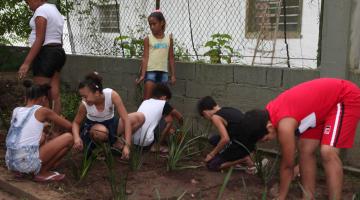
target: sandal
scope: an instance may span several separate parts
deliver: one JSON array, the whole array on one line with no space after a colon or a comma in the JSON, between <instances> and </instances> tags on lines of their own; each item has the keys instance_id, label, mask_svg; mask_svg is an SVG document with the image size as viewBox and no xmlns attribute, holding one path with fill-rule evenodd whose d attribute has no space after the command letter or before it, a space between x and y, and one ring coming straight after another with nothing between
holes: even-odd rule
<instances>
[{"instance_id":1,"label":"sandal","mask_svg":"<svg viewBox=\"0 0 360 200\"><path fill-rule=\"evenodd\" d=\"M61 173L54 171L56 172L51 172L52 174L48 176L43 176L37 175L34 177L34 181L39 182L45 182L56 181L60 181L64 179L65 178L65 174L59 174Z\"/></svg>"}]
</instances>

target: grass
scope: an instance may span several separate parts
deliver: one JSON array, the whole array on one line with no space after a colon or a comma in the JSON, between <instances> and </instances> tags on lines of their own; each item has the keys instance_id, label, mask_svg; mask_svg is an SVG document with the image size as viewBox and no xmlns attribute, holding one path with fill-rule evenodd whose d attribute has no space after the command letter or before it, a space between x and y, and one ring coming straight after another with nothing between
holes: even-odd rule
<instances>
[{"instance_id":1,"label":"grass","mask_svg":"<svg viewBox=\"0 0 360 200\"><path fill-rule=\"evenodd\" d=\"M72 158L72 165L73 163L72 170L73 176L76 177L74 178L80 182L85 179L92 166L96 160L96 159L101 151L102 150L98 147L93 150L91 156L90 153L89 155L90 151L86 151L87 148L88 150L88 146L85 146L84 149L84 153L82 157L81 165L79 167L76 163Z\"/></svg>"}]
</instances>

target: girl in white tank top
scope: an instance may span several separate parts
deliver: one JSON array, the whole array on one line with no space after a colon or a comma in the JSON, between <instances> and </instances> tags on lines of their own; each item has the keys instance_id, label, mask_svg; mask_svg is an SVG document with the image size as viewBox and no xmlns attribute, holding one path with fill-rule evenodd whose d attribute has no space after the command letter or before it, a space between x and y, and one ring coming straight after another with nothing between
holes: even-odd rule
<instances>
[{"instance_id":1,"label":"girl in white tank top","mask_svg":"<svg viewBox=\"0 0 360 200\"><path fill-rule=\"evenodd\" d=\"M30 173L35 175L34 178L35 181L58 181L64 178L66 176L57 172L49 171L56 167L54 163L58 163L72 146L73 142L73 138L71 133L64 133L48 142L42 141L44 122L46 121L50 121L63 128L71 131L71 123L65 119L57 115L54 111L42 106L48 102L48 97L50 86L48 85L32 85L32 81L24 81L24 85L26 88L26 106L22 107L18 107L14 109L11 121L11 126L7 135L6 142L7 149L5 159L7 167L18 175L22 175L22 173Z\"/></svg>"},{"instance_id":2,"label":"girl in white tank top","mask_svg":"<svg viewBox=\"0 0 360 200\"><path fill-rule=\"evenodd\" d=\"M127 144L131 144L131 130L130 123L126 109L118 93L110 88L103 89L102 83L102 79L96 71L87 75L83 81L79 85L78 89L79 93L82 98L82 101L79 106L78 111L73 122L74 144L74 149L81 151L86 146L88 153L91 153L94 148L96 147L95 142L103 142L106 140L112 145L117 147L120 146L119 142L117 138L118 127L124 127L125 131L125 139ZM128 159L130 150L130 145L126 145L122 150L122 158ZM114 113L115 107L120 117L120 121L115 117ZM80 125L85 118L85 122L81 128Z\"/></svg>"}]
</instances>

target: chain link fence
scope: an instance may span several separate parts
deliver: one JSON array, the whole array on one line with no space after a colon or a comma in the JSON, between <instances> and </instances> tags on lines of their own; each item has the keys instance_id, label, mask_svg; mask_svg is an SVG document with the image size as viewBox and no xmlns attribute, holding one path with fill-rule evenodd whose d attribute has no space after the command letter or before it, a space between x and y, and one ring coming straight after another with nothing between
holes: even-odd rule
<instances>
[{"instance_id":1,"label":"chain link fence","mask_svg":"<svg viewBox=\"0 0 360 200\"><path fill-rule=\"evenodd\" d=\"M282 66L288 66L288 59L290 67L316 68L319 32L320 0L183 0L163 0L159 3L166 20L166 34L172 33L174 38L175 60L217 63L237 63L249 65ZM143 38L150 33L146 17L155 9L155 1L143 0L76 0L72 2L68 1L72 4L73 9L66 17L67 21L64 32L64 47L68 53L76 54L109 55L130 58L140 58L143 53Z\"/></svg>"}]
</instances>

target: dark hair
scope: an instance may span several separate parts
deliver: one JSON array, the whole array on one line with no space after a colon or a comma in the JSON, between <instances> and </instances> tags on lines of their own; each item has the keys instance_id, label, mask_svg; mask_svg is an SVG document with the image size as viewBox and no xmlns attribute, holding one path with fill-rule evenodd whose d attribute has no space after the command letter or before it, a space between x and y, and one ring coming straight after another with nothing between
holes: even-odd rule
<instances>
[{"instance_id":1,"label":"dark hair","mask_svg":"<svg viewBox=\"0 0 360 200\"><path fill-rule=\"evenodd\" d=\"M165 30L166 21L164 16L162 12L158 11L155 11L151 13L148 17L148 20L151 16L152 17L156 18L159 22L164 22L164 27L163 25L162 29Z\"/></svg>"},{"instance_id":2,"label":"dark hair","mask_svg":"<svg viewBox=\"0 0 360 200\"><path fill-rule=\"evenodd\" d=\"M217 104L214 99L210 96L206 96L202 98L198 101L197 106L198 111L201 116L203 116L203 111L208 110L212 110Z\"/></svg>"},{"instance_id":3,"label":"dark hair","mask_svg":"<svg viewBox=\"0 0 360 200\"><path fill-rule=\"evenodd\" d=\"M88 87L94 94L97 91L99 91L101 94L103 89L102 82L102 77L97 73L99 72L92 72L85 76L85 79L79 83L78 89L80 89L86 87Z\"/></svg>"},{"instance_id":4,"label":"dark hair","mask_svg":"<svg viewBox=\"0 0 360 200\"><path fill-rule=\"evenodd\" d=\"M266 127L269 120L270 120L269 115L267 110L263 110L255 109L249 111L245 113L244 118L242 123L242 127L245 133L247 134L250 141L251 142L255 143L262 138L268 133L267 127Z\"/></svg>"},{"instance_id":5,"label":"dark hair","mask_svg":"<svg viewBox=\"0 0 360 200\"><path fill-rule=\"evenodd\" d=\"M160 84L156 84L152 92L152 97L157 98L159 98L163 96L166 96L167 99L171 99L172 95L172 94L169 88L166 84L158 83Z\"/></svg>"},{"instance_id":6,"label":"dark hair","mask_svg":"<svg viewBox=\"0 0 360 200\"><path fill-rule=\"evenodd\" d=\"M49 84L40 84L42 85L35 84L30 80L25 80L23 81L23 85L26 89L25 90L25 94L26 100L36 99L44 96L49 97L49 91L51 87Z\"/></svg>"}]
</instances>

